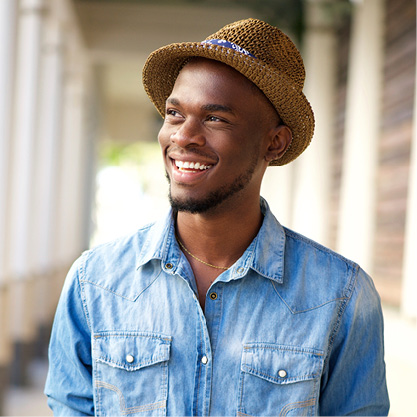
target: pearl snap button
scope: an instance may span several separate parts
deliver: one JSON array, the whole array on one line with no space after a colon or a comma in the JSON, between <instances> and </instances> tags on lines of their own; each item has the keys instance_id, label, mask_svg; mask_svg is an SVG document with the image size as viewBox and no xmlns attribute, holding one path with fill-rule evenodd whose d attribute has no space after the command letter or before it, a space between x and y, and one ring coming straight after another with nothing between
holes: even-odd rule
<instances>
[{"instance_id":1,"label":"pearl snap button","mask_svg":"<svg viewBox=\"0 0 417 417\"><path fill-rule=\"evenodd\" d=\"M211 300L215 300L219 297L218 296L216 292L212 292L211 294L210 292L210 298Z\"/></svg>"},{"instance_id":2,"label":"pearl snap button","mask_svg":"<svg viewBox=\"0 0 417 417\"><path fill-rule=\"evenodd\" d=\"M201 361L204 365L208 363L208 359L207 356L203 356L201 360Z\"/></svg>"},{"instance_id":3,"label":"pearl snap button","mask_svg":"<svg viewBox=\"0 0 417 417\"><path fill-rule=\"evenodd\" d=\"M244 268L242 267L241 267L237 269L237 271L239 274L244 272Z\"/></svg>"},{"instance_id":4,"label":"pearl snap button","mask_svg":"<svg viewBox=\"0 0 417 417\"><path fill-rule=\"evenodd\" d=\"M134 361L134 357L132 355L128 354L126 357L126 361L129 363L132 363Z\"/></svg>"},{"instance_id":5,"label":"pearl snap button","mask_svg":"<svg viewBox=\"0 0 417 417\"><path fill-rule=\"evenodd\" d=\"M165 265L166 269L172 269L173 268L173 264L171 263L166 263Z\"/></svg>"},{"instance_id":6,"label":"pearl snap button","mask_svg":"<svg viewBox=\"0 0 417 417\"><path fill-rule=\"evenodd\" d=\"M287 372L284 370L279 370L278 375L280 376L278 377L285 378L287 376Z\"/></svg>"}]
</instances>

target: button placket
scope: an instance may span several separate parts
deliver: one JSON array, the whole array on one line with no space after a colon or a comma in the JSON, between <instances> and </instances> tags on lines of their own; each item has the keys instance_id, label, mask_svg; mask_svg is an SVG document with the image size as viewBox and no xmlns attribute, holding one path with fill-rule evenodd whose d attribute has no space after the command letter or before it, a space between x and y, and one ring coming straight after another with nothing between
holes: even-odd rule
<instances>
[{"instance_id":1,"label":"button placket","mask_svg":"<svg viewBox=\"0 0 417 417\"><path fill-rule=\"evenodd\" d=\"M211 300L217 300L218 296L218 295L217 293L213 291L214 292L211 292L209 296Z\"/></svg>"},{"instance_id":2,"label":"button placket","mask_svg":"<svg viewBox=\"0 0 417 417\"><path fill-rule=\"evenodd\" d=\"M200 319L200 326L199 331L202 335L198 338L197 349L198 353L197 360L196 384L199 388L196 394L196 400L194 406L195 407L194 414L197 415L207 415L210 404L212 373L211 341L207 325L207 318L199 307L198 311ZM206 302L206 309L210 309Z\"/></svg>"}]
</instances>

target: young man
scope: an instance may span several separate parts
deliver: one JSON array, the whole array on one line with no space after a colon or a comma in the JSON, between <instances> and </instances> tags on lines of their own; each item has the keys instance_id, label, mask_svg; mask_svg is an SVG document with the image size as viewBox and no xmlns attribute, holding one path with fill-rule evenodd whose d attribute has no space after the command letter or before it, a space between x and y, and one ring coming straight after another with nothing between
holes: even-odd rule
<instances>
[{"instance_id":1,"label":"young man","mask_svg":"<svg viewBox=\"0 0 417 417\"><path fill-rule=\"evenodd\" d=\"M281 226L260 197L261 181L268 165L283 165L295 159L307 146L313 133L314 119L310 106L303 94L304 68L298 51L286 35L262 21L249 19L226 26L203 42L168 45L151 54L144 68L144 86L154 104L165 119L159 138L170 187L169 196L172 209L166 218L142 229L133 235L96 248L83 254L70 271L59 303L50 346L50 370L46 387L49 403L57 415L346 415L387 415L389 406L383 356L383 329L380 302L371 280L356 264Z\"/></svg>"}]
</instances>

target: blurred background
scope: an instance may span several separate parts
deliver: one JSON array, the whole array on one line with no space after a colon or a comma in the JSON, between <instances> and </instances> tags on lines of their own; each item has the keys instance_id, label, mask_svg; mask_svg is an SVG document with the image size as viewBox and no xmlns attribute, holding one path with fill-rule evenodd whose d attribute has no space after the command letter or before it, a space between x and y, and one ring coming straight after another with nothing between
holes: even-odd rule
<instances>
[{"instance_id":1,"label":"blurred background","mask_svg":"<svg viewBox=\"0 0 417 417\"><path fill-rule=\"evenodd\" d=\"M316 132L310 148L292 165L268 169L262 193L281 222L358 262L373 278L382 299L385 318L386 363L392 416L417 415L417 207L416 2L412 0L17 0L0 0L0 415L49 415L42 389L47 369L47 345L55 309L65 276L72 262L86 249L129 232L161 215L168 207L167 187L156 136L162 122L141 87L141 69L149 52L172 42L201 40L227 23L249 17L258 17L286 31L301 49L308 74L304 90L316 114Z\"/></svg>"}]
</instances>

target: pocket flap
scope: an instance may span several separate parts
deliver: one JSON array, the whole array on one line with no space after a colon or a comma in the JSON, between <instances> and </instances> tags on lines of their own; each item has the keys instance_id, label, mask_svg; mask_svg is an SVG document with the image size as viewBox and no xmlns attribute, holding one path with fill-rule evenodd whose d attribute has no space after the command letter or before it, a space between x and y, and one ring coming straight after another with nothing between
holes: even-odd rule
<instances>
[{"instance_id":1,"label":"pocket flap","mask_svg":"<svg viewBox=\"0 0 417 417\"><path fill-rule=\"evenodd\" d=\"M281 384L286 384L313 379L320 375L323 361L323 353L315 349L260 343L250 343L244 345L242 357L242 363L241 367L242 371L274 383Z\"/></svg>"},{"instance_id":2,"label":"pocket flap","mask_svg":"<svg viewBox=\"0 0 417 417\"><path fill-rule=\"evenodd\" d=\"M93 346L93 356L96 361L105 363L111 366L121 368L130 371L134 371L144 367L152 365L169 360L170 354L171 337L154 333L136 332L107 332L94 335Z\"/></svg>"}]
</instances>

